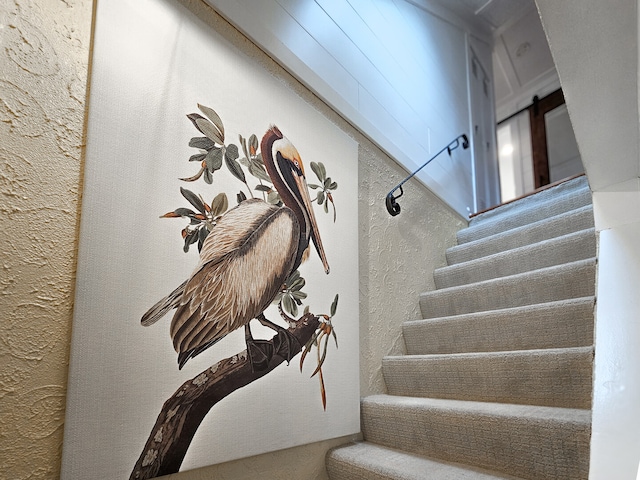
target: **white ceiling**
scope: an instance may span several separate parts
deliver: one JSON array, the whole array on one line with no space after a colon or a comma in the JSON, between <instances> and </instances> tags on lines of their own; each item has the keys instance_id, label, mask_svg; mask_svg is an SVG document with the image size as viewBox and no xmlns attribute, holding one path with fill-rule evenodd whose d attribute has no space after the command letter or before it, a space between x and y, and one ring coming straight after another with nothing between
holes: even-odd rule
<instances>
[{"instance_id":1,"label":"white ceiling","mask_svg":"<svg viewBox=\"0 0 640 480\"><path fill-rule=\"evenodd\" d=\"M494 40L493 51L494 86L498 119L509 114L530 102L534 94L546 95L560 86L553 60L534 0L448 0L441 3L459 15L471 21L479 22L492 31Z\"/></svg>"}]
</instances>

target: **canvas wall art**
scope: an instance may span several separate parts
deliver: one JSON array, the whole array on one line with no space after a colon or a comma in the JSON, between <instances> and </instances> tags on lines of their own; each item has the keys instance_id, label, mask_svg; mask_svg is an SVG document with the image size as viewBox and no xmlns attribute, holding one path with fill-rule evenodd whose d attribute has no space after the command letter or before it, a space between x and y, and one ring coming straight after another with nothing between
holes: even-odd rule
<instances>
[{"instance_id":1,"label":"canvas wall art","mask_svg":"<svg viewBox=\"0 0 640 480\"><path fill-rule=\"evenodd\" d=\"M255 60L239 50L176 0L113 0L97 3L75 304L62 470L62 478L149 478L359 432L357 177L357 144Z\"/></svg>"}]
</instances>

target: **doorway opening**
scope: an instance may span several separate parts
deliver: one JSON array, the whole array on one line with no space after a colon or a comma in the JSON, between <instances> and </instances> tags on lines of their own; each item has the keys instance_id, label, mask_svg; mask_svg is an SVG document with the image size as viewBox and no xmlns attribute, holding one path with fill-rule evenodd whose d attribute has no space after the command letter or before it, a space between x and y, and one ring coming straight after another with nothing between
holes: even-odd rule
<instances>
[{"instance_id":1,"label":"doorway opening","mask_svg":"<svg viewBox=\"0 0 640 480\"><path fill-rule=\"evenodd\" d=\"M542 98L534 97L531 104L497 123L498 160L500 172L500 187L502 204L518 198L544 186L583 173L584 170L566 106L562 90L559 89Z\"/></svg>"}]
</instances>

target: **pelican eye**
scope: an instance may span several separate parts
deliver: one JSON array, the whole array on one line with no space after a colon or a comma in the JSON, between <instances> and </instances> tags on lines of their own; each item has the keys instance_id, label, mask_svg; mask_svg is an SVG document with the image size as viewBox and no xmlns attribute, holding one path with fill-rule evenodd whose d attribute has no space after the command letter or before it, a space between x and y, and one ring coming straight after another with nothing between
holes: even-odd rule
<instances>
[{"instance_id":1,"label":"pelican eye","mask_svg":"<svg viewBox=\"0 0 640 480\"><path fill-rule=\"evenodd\" d=\"M301 162L296 159L295 158L292 162L299 175L303 175L304 177L304 168Z\"/></svg>"}]
</instances>

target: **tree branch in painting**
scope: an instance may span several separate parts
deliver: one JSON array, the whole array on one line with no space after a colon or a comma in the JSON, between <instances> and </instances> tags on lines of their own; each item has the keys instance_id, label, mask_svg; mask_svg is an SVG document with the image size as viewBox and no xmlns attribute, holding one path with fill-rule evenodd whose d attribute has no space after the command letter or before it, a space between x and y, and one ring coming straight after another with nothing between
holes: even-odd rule
<instances>
[{"instance_id":1,"label":"tree branch in painting","mask_svg":"<svg viewBox=\"0 0 640 480\"><path fill-rule=\"evenodd\" d=\"M254 371L248 358L246 350L235 356L222 360L185 383L165 402L131 475L129 480L142 480L178 472L192 440L199 426L211 408L224 398L235 391L264 376L284 362L287 355L277 333L269 342L274 352L265 371ZM304 355L316 344L319 352L322 338L333 332L329 318L323 315L319 317L307 312L286 331L298 340L299 345L305 345ZM303 349L298 346L294 351L289 352L290 356L296 355ZM322 374L320 362L315 371Z\"/></svg>"}]
</instances>

